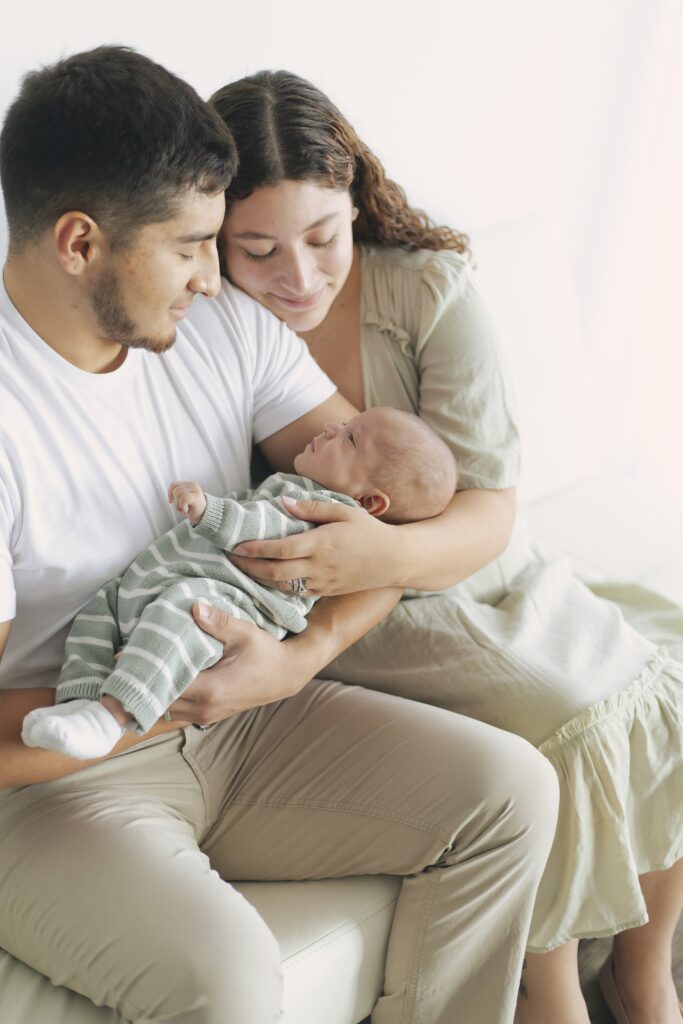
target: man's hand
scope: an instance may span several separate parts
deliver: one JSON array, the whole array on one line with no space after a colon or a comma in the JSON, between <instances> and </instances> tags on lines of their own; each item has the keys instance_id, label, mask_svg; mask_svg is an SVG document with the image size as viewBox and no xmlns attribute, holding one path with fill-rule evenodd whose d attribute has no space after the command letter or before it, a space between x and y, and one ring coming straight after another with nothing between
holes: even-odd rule
<instances>
[{"instance_id":1,"label":"man's hand","mask_svg":"<svg viewBox=\"0 0 683 1024\"><path fill-rule=\"evenodd\" d=\"M168 496L169 503L173 504L177 511L188 519L193 526L197 525L203 516L207 503L205 495L200 485L193 481L174 481L169 485Z\"/></svg>"},{"instance_id":2,"label":"man's hand","mask_svg":"<svg viewBox=\"0 0 683 1024\"><path fill-rule=\"evenodd\" d=\"M206 726L249 709L284 699L298 692L309 680L301 673L301 665L291 652L290 642L281 641L253 624L232 618L221 610L198 602L192 608L193 616L199 627L224 644L224 656L216 665L200 673L185 691L169 708L173 721L196 724Z\"/></svg>"}]
</instances>

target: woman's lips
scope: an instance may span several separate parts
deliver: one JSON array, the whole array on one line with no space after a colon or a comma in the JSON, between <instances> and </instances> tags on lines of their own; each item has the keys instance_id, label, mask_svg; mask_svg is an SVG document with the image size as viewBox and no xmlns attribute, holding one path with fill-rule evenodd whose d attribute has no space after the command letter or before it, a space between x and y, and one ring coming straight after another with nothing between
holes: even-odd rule
<instances>
[{"instance_id":1,"label":"woman's lips","mask_svg":"<svg viewBox=\"0 0 683 1024\"><path fill-rule=\"evenodd\" d=\"M305 309L315 305L321 297L324 290L324 286L305 297L293 299L275 293L271 293L275 300L292 309Z\"/></svg>"}]
</instances>

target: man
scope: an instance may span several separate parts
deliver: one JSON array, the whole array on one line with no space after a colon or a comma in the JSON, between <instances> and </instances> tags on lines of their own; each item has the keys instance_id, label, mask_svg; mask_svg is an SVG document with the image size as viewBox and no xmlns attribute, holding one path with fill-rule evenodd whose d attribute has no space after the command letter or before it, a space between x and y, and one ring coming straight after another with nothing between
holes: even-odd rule
<instances>
[{"instance_id":1,"label":"man","mask_svg":"<svg viewBox=\"0 0 683 1024\"><path fill-rule=\"evenodd\" d=\"M0 645L4 650L0 676L0 945L52 979L133 1020L264 1024L277 1019L282 1001L278 950L263 921L224 879L289 879L372 873L404 874L375 1022L511 1021L531 905L555 826L555 776L540 756L521 740L439 710L332 682L306 685L317 671L388 612L400 595L388 591L320 600L304 634L279 643L263 631L196 606L197 622L225 645L225 659L195 680L147 742L129 736L115 748L119 756L85 764L21 745L18 732L25 712L50 703L69 622L90 596L174 521L165 497L169 480L197 477L215 494L247 486L252 439L277 469L290 470L293 454L330 419L344 419L351 411L293 334L270 314L219 278L215 242L235 161L230 135L190 87L148 59L122 48L102 47L27 76L0 135L0 171L11 238L0 301ZM217 723L204 732L184 725Z\"/></svg>"}]
</instances>

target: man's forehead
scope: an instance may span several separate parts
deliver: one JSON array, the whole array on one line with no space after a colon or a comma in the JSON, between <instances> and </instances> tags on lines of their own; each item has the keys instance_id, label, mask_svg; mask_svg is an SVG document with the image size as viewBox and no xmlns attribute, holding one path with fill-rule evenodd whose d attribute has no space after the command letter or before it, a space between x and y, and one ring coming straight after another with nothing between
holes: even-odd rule
<instances>
[{"instance_id":1,"label":"man's forehead","mask_svg":"<svg viewBox=\"0 0 683 1024\"><path fill-rule=\"evenodd\" d=\"M173 215L169 219L149 227L156 228L156 232L173 241L188 244L215 237L221 227L225 211L225 197L223 191L211 194L204 194L193 190L189 193L185 192L178 199Z\"/></svg>"}]
</instances>

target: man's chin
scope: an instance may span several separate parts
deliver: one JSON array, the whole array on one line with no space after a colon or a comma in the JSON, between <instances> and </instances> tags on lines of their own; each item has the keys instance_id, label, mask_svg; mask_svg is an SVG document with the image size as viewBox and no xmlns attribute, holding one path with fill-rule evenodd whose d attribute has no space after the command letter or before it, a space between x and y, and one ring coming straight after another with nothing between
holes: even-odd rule
<instances>
[{"instance_id":1,"label":"man's chin","mask_svg":"<svg viewBox=\"0 0 683 1024\"><path fill-rule=\"evenodd\" d=\"M177 333L175 329L171 333L165 337L152 337L150 336L128 339L122 342L127 348L138 349L152 352L156 354L161 354L170 349L176 341Z\"/></svg>"}]
</instances>

